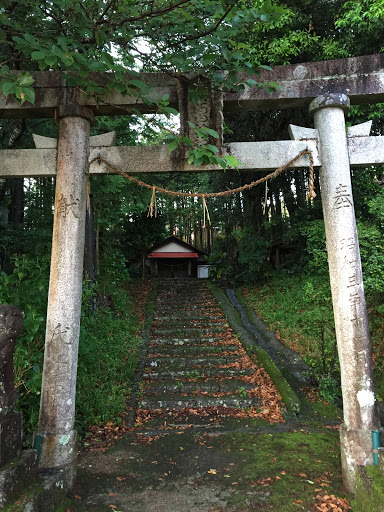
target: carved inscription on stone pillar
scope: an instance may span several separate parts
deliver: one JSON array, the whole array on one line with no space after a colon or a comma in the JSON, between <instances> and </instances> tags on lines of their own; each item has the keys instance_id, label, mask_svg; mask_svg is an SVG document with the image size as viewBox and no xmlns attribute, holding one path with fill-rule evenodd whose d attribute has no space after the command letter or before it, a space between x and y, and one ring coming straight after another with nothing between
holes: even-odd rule
<instances>
[{"instance_id":1,"label":"carved inscription on stone pillar","mask_svg":"<svg viewBox=\"0 0 384 512\"><path fill-rule=\"evenodd\" d=\"M195 77L183 77L179 80L178 89L180 120L180 132L181 136L189 137L195 145L204 145L208 143L215 145L220 151L223 143L223 95L221 91L213 87L211 83L203 77L197 76ZM188 121L192 123L197 128L205 127L215 130L219 135L219 139L211 137L209 141L196 135L195 131L189 126ZM189 93L191 89L200 89L201 93L199 99L195 102L189 101Z\"/></svg>"}]
</instances>

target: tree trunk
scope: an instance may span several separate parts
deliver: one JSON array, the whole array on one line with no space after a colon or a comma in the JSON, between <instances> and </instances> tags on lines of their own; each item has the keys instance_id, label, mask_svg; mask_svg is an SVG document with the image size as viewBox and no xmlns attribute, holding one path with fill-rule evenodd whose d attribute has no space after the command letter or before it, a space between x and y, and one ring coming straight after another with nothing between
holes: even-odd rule
<instances>
[{"instance_id":1,"label":"tree trunk","mask_svg":"<svg viewBox=\"0 0 384 512\"><path fill-rule=\"evenodd\" d=\"M23 221L24 217L24 178L13 178L9 180L10 184L11 202L9 206L9 222L20 225Z\"/></svg>"},{"instance_id":2,"label":"tree trunk","mask_svg":"<svg viewBox=\"0 0 384 512\"><path fill-rule=\"evenodd\" d=\"M93 197L90 193L88 201L86 212L85 239L84 264L84 270L85 278L93 283L95 281L96 273L96 241L94 225Z\"/></svg>"}]
</instances>

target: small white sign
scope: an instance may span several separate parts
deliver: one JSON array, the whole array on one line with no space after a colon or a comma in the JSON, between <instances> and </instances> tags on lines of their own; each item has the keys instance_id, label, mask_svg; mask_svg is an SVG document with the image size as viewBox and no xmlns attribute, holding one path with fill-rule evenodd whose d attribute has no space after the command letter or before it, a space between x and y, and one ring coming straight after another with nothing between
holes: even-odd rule
<instances>
[{"instance_id":1,"label":"small white sign","mask_svg":"<svg viewBox=\"0 0 384 512\"><path fill-rule=\"evenodd\" d=\"M208 265L198 265L197 269L198 271L198 278L208 278Z\"/></svg>"}]
</instances>

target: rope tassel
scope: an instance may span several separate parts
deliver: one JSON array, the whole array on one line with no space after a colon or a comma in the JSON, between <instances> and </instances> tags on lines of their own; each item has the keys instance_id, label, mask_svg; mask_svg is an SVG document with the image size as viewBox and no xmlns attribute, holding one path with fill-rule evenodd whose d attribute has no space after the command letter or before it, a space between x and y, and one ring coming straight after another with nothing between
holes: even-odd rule
<instances>
[{"instance_id":1,"label":"rope tassel","mask_svg":"<svg viewBox=\"0 0 384 512\"><path fill-rule=\"evenodd\" d=\"M265 215L267 207L268 191L268 183L266 180L265 185L265 200L264 204L263 215Z\"/></svg>"},{"instance_id":2,"label":"rope tassel","mask_svg":"<svg viewBox=\"0 0 384 512\"><path fill-rule=\"evenodd\" d=\"M151 217L152 219L153 215L156 219L157 215L157 211L156 194L156 188L154 185L152 188L152 194L148 210L148 214L147 217Z\"/></svg>"},{"instance_id":3,"label":"rope tassel","mask_svg":"<svg viewBox=\"0 0 384 512\"><path fill-rule=\"evenodd\" d=\"M205 229L206 225L206 215L207 217L208 223L211 224L210 216L206 201L205 194L202 195L203 214L203 226Z\"/></svg>"},{"instance_id":4,"label":"rope tassel","mask_svg":"<svg viewBox=\"0 0 384 512\"><path fill-rule=\"evenodd\" d=\"M309 158L309 189L308 193L307 198L312 199L316 198L316 194L314 190L314 165L313 156L311 152L307 150L307 154Z\"/></svg>"}]
</instances>

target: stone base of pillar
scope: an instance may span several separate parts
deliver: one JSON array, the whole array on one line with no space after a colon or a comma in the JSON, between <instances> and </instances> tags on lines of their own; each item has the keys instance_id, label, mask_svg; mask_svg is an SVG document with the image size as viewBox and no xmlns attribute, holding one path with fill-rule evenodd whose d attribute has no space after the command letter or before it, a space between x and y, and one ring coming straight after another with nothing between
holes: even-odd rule
<instances>
[{"instance_id":1,"label":"stone base of pillar","mask_svg":"<svg viewBox=\"0 0 384 512\"><path fill-rule=\"evenodd\" d=\"M54 490L57 489L64 491L66 493L72 491L74 487L76 479L77 473L77 466L76 461L64 467L48 469L39 470L39 476L46 482L46 487Z\"/></svg>"},{"instance_id":2,"label":"stone base of pillar","mask_svg":"<svg viewBox=\"0 0 384 512\"><path fill-rule=\"evenodd\" d=\"M78 434L75 430L72 430L65 434L35 434L34 443L34 447L37 451L38 455L38 464L41 469L41 474L50 476L56 478L57 486L63 489L68 490L72 489L76 476L76 471L77 451L76 447Z\"/></svg>"},{"instance_id":3,"label":"stone base of pillar","mask_svg":"<svg viewBox=\"0 0 384 512\"><path fill-rule=\"evenodd\" d=\"M372 443L370 430L346 430L345 425L341 425L340 430L341 456L342 468L344 484L349 492L355 493L356 489L356 480L358 468L360 466L372 465L373 463Z\"/></svg>"}]
</instances>

